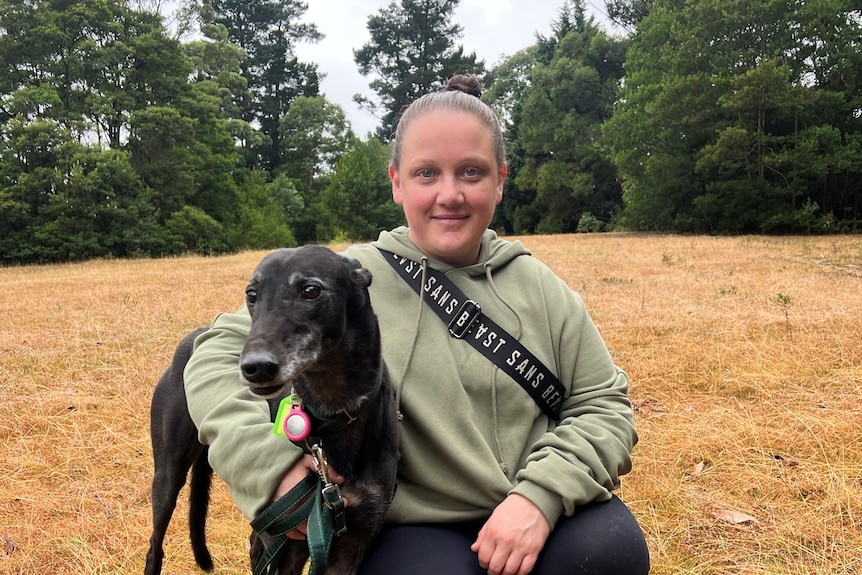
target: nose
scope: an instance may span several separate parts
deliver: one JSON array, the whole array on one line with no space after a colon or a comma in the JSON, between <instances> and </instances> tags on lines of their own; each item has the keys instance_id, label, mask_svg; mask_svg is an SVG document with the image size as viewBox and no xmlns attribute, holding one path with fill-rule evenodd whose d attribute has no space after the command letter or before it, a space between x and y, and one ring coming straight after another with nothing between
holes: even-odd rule
<instances>
[{"instance_id":1,"label":"nose","mask_svg":"<svg viewBox=\"0 0 862 575\"><path fill-rule=\"evenodd\" d=\"M450 175L441 178L436 201L440 205L445 205L449 206L462 203L464 198L461 188L460 180L454 175Z\"/></svg>"},{"instance_id":2,"label":"nose","mask_svg":"<svg viewBox=\"0 0 862 575\"><path fill-rule=\"evenodd\" d=\"M243 377L250 383L257 384L266 384L274 381L279 370L279 365L277 359L270 353L266 351L257 351L243 355L240 366Z\"/></svg>"}]
</instances>

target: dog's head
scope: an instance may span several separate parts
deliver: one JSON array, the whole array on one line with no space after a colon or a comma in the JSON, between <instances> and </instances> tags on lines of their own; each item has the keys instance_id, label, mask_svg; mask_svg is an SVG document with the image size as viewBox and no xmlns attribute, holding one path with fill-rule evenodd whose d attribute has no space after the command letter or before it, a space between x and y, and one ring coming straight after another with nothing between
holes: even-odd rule
<instances>
[{"instance_id":1,"label":"dog's head","mask_svg":"<svg viewBox=\"0 0 862 575\"><path fill-rule=\"evenodd\" d=\"M322 372L344 370L339 364L344 347L354 345L354 324L362 316L370 313L370 300L367 289L371 282L371 274L355 260L341 256L324 247L310 245L297 248L280 249L266 256L255 269L246 289L246 301L252 320L251 328L240 358L242 378L253 393L266 398L276 397L284 392L286 387L296 383L300 377Z\"/></svg>"}]
</instances>

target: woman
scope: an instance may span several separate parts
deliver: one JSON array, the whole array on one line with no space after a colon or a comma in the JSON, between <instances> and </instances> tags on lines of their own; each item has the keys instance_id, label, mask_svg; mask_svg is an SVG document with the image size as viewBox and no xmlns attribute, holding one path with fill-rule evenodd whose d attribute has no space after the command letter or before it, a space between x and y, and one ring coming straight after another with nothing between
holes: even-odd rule
<instances>
[{"instance_id":1,"label":"woman","mask_svg":"<svg viewBox=\"0 0 862 575\"><path fill-rule=\"evenodd\" d=\"M604 573L617 575L647 573L650 564L643 534L627 508L612 493L631 466L630 452L637 440L625 373L615 366L581 299L518 242L503 241L488 229L507 174L502 133L494 112L478 98L481 88L475 76L455 76L444 91L420 97L404 113L396 129L389 171L395 202L403 208L409 226L382 233L374 244L350 246L344 254L358 259L374 274L370 294L382 328L383 352L400 405L401 458L397 488L386 527L361 568L362 575L408 573L412 575ZM266 406L249 400L237 382L237 359L250 320L244 308L234 315L222 315L199 341L185 374L189 408L203 441L210 445L210 463L227 484L239 508L250 518L312 471L313 463L289 443L271 434ZM424 279L433 269L442 272L491 318L553 371L564 387L558 417L549 417L521 386L465 342L452 337L428 304L399 276L378 248L421 263Z\"/></svg>"}]
</instances>

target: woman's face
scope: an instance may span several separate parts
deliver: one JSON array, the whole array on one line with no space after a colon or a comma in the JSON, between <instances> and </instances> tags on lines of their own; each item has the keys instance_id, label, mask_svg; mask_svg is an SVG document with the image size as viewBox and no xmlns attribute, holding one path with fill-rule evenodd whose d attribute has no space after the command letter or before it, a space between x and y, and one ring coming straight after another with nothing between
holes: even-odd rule
<instances>
[{"instance_id":1,"label":"woman's face","mask_svg":"<svg viewBox=\"0 0 862 575\"><path fill-rule=\"evenodd\" d=\"M437 111L414 118L402 135L399 169L389 166L389 175L392 182L394 201L403 208L409 227L409 238L425 255L460 268L477 262L482 235L490 224L496 206L501 200L507 166L497 166L492 135L477 118L467 112Z\"/></svg>"}]
</instances>

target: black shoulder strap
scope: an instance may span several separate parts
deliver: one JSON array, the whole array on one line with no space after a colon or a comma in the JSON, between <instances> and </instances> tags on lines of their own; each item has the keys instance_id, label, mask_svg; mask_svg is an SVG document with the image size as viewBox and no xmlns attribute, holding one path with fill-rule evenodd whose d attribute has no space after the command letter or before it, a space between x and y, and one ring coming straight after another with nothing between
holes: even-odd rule
<instances>
[{"instance_id":1,"label":"black shoulder strap","mask_svg":"<svg viewBox=\"0 0 862 575\"><path fill-rule=\"evenodd\" d=\"M481 312L481 307L476 301L469 299L441 272L427 267L425 285L421 286L422 269L419 263L378 248L390 264L407 283L418 293L423 289L426 302L447 325L451 336L468 342L478 351L521 385L549 418L558 419L560 406L564 397L564 387L553 373L515 338Z\"/></svg>"}]
</instances>

